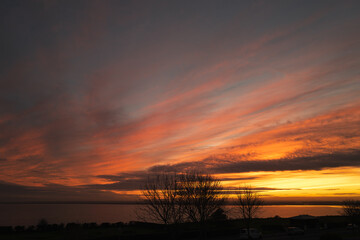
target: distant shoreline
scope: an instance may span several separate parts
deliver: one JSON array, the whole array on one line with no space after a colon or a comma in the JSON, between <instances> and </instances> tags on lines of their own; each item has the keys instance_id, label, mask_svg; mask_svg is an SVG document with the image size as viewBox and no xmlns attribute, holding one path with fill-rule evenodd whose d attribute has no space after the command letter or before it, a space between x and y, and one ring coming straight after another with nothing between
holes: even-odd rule
<instances>
[{"instance_id":1,"label":"distant shoreline","mask_svg":"<svg viewBox=\"0 0 360 240\"><path fill-rule=\"evenodd\" d=\"M145 203L146 202L136 201L24 201L22 202L0 202L0 204L107 204L112 205L116 204L123 205L144 205ZM273 202L269 201L264 203L264 206L275 206L284 205L282 206L289 205L293 206L296 205L309 206L313 205L336 206L340 206L343 204L340 202L323 201L305 202L298 202L292 201L294 202L282 202L276 201L278 202ZM232 202L228 202L223 205L227 206L232 205L236 205Z\"/></svg>"}]
</instances>

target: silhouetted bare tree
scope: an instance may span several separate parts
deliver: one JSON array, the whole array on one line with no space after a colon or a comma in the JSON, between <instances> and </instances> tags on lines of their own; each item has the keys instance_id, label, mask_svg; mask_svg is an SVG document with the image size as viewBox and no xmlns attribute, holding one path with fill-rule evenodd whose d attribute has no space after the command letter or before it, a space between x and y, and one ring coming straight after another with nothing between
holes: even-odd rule
<instances>
[{"instance_id":1,"label":"silhouetted bare tree","mask_svg":"<svg viewBox=\"0 0 360 240\"><path fill-rule=\"evenodd\" d=\"M144 207L140 208L139 217L147 221L160 222L166 225L179 223L185 220L201 223L201 237L206 238L204 223L223 205L225 198L221 195L222 187L220 181L212 176L195 172L189 172L182 174L174 174L162 173L154 177L149 178L142 191L145 203Z\"/></svg>"},{"instance_id":2,"label":"silhouetted bare tree","mask_svg":"<svg viewBox=\"0 0 360 240\"><path fill-rule=\"evenodd\" d=\"M170 224L175 224L181 222L183 218L183 208L182 202L180 198L179 185L179 176L176 174L162 173L154 177L149 178L142 191L143 196L145 201L145 206L140 209L140 217L144 219L156 222L160 222L167 225Z\"/></svg>"},{"instance_id":3,"label":"silhouetted bare tree","mask_svg":"<svg viewBox=\"0 0 360 240\"><path fill-rule=\"evenodd\" d=\"M211 215L223 205L225 199L221 192L223 188L220 181L214 177L208 174L202 174L198 172L189 172L182 175L180 179L181 197L185 210L186 217L193 222L204 222L210 219Z\"/></svg>"},{"instance_id":4,"label":"silhouetted bare tree","mask_svg":"<svg viewBox=\"0 0 360 240\"><path fill-rule=\"evenodd\" d=\"M263 201L255 190L250 186L245 186L241 188L240 187L237 193L236 207L238 211L240 214L241 218L243 218L245 225L248 231L249 239L251 239L250 232L250 228L253 218L258 214L264 203Z\"/></svg>"},{"instance_id":5,"label":"silhouetted bare tree","mask_svg":"<svg viewBox=\"0 0 360 240\"><path fill-rule=\"evenodd\" d=\"M207 221L214 212L220 207L224 204L224 198L221 193L223 188L219 180L212 176L208 174L203 174L196 172L189 172L182 175L180 179L182 197L181 198L184 204L186 217L193 222L203 222Z\"/></svg>"},{"instance_id":6,"label":"silhouetted bare tree","mask_svg":"<svg viewBox=\"0 0 360 240\"><path fill-rule=\"evenodd\" d=\"M205 222L211 219L212 214L221 207L224 203L225 199L221 192L223 188L220 181L214 177L208 174L202 174L198 172L187 172L181 176L180 186L181 192L181 199L184 207L186 219L191 221L200 223L201 231L200 237L203 239L207 238Z\"/></svg>"},{"instance_id":7,"label":"silhouetted bare tree","mask_svg":"<svg viewBox=\"0 0 360 240\"><path fill-rule=\"evenodd\" d=\"M360 201L358 200L346 200L342 202L342 208L344 215L350 218L352 224L359 223L360 221Z\"/></svg>"}]
</instances>

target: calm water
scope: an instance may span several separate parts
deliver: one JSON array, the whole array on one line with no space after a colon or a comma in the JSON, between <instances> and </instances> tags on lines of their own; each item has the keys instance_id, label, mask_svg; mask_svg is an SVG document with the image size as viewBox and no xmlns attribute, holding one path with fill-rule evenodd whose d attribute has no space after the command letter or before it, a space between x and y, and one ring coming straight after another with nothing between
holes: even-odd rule
<instances>
[{"instance_id":1,"label":"calm water","mask_svg":"<svg viewBox=\"0 0 360 240\"><path fill-rule=\"evenodd\" d=\"M106 222L127 222L135 220L138 220L135 213L137 209L142 206L138 205L106 204L0 204L0 226L31 225L36 225L41 218L45 218L49 223L54 224L73 222L81 223L90 222L95 222L99 223ZM277 215L281 217L290 217L302 214L307 214L315 216L334 215L338 215L341 211L341 206L337 206L313 205L309 206L305 205L270 205L263 207L260 217L272 217ZM231 217L236 217L236 215L231 206L227 206L226 208L230 212L227 214Z\"/></svg>"}]
</instances>

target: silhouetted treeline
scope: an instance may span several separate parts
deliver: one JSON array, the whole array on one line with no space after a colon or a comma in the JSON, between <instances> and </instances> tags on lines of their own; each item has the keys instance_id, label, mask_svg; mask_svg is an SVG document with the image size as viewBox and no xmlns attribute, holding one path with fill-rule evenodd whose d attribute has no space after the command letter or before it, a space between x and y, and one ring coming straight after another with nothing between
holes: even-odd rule
<instances>
[{"instance_id":1,"label":"silhouetted treeline","mask_svg":"<svg viewBox=\"0 0 360 240\"><path fill-rule=\"evenodd\" d=\"M49 224L43 220L41 220L38 225L22 226L0 226L0 233L24 232L40 232L63 231L70 231L82 229L95 229L116 228L120 228L130 224L126 224L122 222L110 223L106 222L104 223L98 224L94 222L90 223L77 223L71 222L66 224L62 223L58 224Z\"/></svg>"},{"instance_id":2,"label":"silhouetted treeline","mask_svg":"<svg viewBox=\"0 0 360 240\"><path fill-rule=\"evenodd\" d=\"M30 226L0 227L0 239L78 239L83 240L87 239L96 240L104 240L121 239L125 240L150 239L170 239L167 230L168 225L133 221L128 223L116 222L118 223L83 223L49 224L44 222L35 226ZM206 222L209 238L219 238L228 236L231 237L239 234L239 229L245 227L240 219L224 219L224 212L218 211L215 215L215 219ZM286 228L293 225L290 218L285 218L275 217L273 218L258 218L254 219L254 226L262 231L267 235L271 235L281 233L286 233ZM195 239L199 237L199 230L202 228L200 223L187 222L178 225L178 239ZM328 229L345 229L348 223L348 219L343 216L331 216L329 217L318 217L319 224L315 227L319 229L326 225Z\"/></svg>"}]
</instances>

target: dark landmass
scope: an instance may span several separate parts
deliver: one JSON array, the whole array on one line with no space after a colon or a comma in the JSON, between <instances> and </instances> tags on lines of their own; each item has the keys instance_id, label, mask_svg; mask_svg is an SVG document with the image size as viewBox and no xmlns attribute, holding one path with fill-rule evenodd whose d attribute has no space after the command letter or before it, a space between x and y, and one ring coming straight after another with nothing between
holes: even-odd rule
<instances>
[{"instance_id":1,"label":"dark landmass","mask_svg":"<svg viewBox=\"0 0 360 240\"><path fill-rule=\"evenodd\" d=\"M12 240L30 240L41 239L58 240L62 239L97 240L110 240L121 239L126 240L149 239L200 239L201 230L206 229L207 239L226 239L230 240L238 238L240 229L244 227L241 219L230 219L232 220L212 221L206 223L205 227L195 223L187 223L166 226L161 224L147 223L142 222L116 223L104 223L100 224L92 223L85 223L49 224L45 221L40 222L37 226L23 227L25 226L8 227L4 226L0 227L0 239ZM330 239L325 236L331 235L340 238L330 238L332 239L353 240L360 239L359 230L347 230L348 220L345 216L325 216L311 218L311 221L299 221L299 219L274 217L272 218L261 218L255 219L253 226L262 231L264 239ZM296 226L302 228L305 232L303 236L289 236L286 229L291 226Z\"/></svg>"},{"instance_id":2,"label":"dark landmass","mask_svg":"<svg viewBox=\"0 0 360 240\"><path fill-rule=\"evenodd\" d=\"M146 203L142 201L18 201L16 202L0 202L0 204L116 204L131 205L140 204L140 205L148 203ZM263 205L324 205L341 206L343 202L337 201L268 201L263 203L265 204ZM225 205L234 205L234 202L229 201L224 204Z\"/></svg>"}]
</instances>

